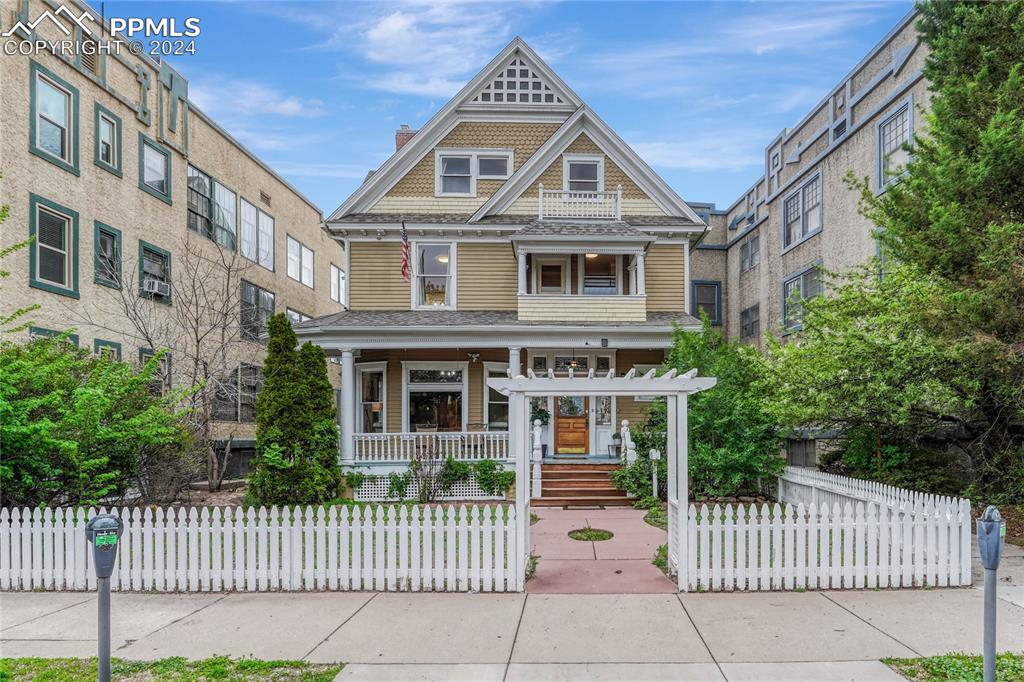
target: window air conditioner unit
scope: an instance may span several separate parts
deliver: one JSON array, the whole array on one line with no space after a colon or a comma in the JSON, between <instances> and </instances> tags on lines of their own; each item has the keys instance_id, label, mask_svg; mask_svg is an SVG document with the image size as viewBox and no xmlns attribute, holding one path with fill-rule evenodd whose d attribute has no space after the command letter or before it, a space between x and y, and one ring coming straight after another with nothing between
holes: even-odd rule
<instances>
[{"instance_id":1,"label":"window air conditioner unit","mask_svg":"<svg viewBox=\"0 0 1024 682\"><path fill-rule=\"evenodd\" d=\"M164 297L170 296L171 288L169 283L154 279L145 279L143 283L143 292Z\"/></svg>"}]
</instances>

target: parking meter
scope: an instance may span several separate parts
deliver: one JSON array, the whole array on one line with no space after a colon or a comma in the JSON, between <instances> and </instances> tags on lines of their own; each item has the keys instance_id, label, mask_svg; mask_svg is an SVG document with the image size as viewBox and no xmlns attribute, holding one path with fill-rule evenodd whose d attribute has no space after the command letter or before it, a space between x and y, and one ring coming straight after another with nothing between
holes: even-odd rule
<instances>
[{"instance_id":1,"label":"parking meter","mask_svg":"<svg viewBox=\"0 0 1024 682\"><path fill-rule=\"evenodd\" d=\"M123 529L119 518L112 514L98 514L87 523L85 531L87 539L92 545L93 566L98 580L98 682L110 682L110 586L109 579L114 570L119 542Z\"/></svg>"},{"instance_id":2,"label":"parking meter","mask_svg":"<svg viewBox=\"0 0 1024 682\"><path fill-rule=\"evenodd\" d=\"M985 570L984 591L984 667L984 682L994 682L996 670L996 600L997 570L1001 558L1005 533L1005 525L997 508L989 505L977 522L977 529L979 552L982 564Z\"/></svg>"}]
</instances>

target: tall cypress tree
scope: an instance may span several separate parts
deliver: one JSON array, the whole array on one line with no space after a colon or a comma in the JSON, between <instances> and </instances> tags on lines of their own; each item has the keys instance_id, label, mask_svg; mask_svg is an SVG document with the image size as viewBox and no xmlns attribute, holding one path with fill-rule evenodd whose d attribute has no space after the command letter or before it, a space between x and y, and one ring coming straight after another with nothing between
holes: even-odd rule
<instances>
[{"instance_id":1,"label":"tall cypress tree","mask_svg":"<svg viewBox=\"0 0 1024 682\"><path fill-rule=\"evenodd\" d=\"M334 423L333 391L327 375L326 363L322 349L308 343L298 350L296 336L284 313L272 316L268 326L269 340L263 371L263 385L256 404L257 452L249 482L249 493L253 502L264 504L317 504L334 497L340 477L337 466L337 433Z\"/></svg>"}]
</instances>

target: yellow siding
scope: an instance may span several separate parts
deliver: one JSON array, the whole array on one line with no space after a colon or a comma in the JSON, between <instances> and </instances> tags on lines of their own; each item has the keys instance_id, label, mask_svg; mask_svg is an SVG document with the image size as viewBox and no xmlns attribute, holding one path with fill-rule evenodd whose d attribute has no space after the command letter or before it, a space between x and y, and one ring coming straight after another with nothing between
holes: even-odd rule
<instances>
[{"instance_id":1,"label":"yellow siding","mask_svg":"<svg viewBox=\"0 0 1024 682\"><path fill-rule=\"evenodd\" d=\"M616 352L616 372L621 375L625 373L636 364L647 365L660 365L664 359L664 350L645 350L623 349ZM624 419L628 419L631 425L641 425L645 423L651 402L639 402L631 397L618 397L616 409L617 419L620 423Z\"/></svg>"},{"instance_id":2,"label":"yellow siding","mask_svg":"<svg viewBox=\"0 0 1024 682\"><path fill-rule=\"evenodd\" d=\"M411 298L410 284L404 281L401 274L401 244L396 242L352 242L350 260L351 266L349 275L350 297L350 307L354 310L409 310Z\"/></svg>"},{"instance_id":3,"label":"yellow siding","mask_svg":"<svg viewBox=\"0 0 1024 682\"><path fill-rule=\"evenodd\" d=\"M515 310L518 284L517 264L512 247L508 244L489 243L483 244L460 243L457 252L458 273L457 292L457 307L461 310Z\"/></svg>"},{"instance_id":4,"label":"yellow siding","mask_svg":"<svg viewBox=\"0 0 1024 682\"><path fill-rule=\"evenodd\" d=\"M683 246L671 244L655 244L649 251L646 258L645 267L647 311L684 311L684 298L685 281Z\"/></svg>"},{"instance_id":5,"label":"yellow siding","mask_svg":"<svg viewBox=\"0 0 1024 682\"><path fill-rule=\"evenodd\" d=\"M646 319L645 301L643 297L624 296L550 297L524 296L519 299L518 318L522 320L545 320L553 322L572 321L642 321Z\"/></svg>"}]
</instances>

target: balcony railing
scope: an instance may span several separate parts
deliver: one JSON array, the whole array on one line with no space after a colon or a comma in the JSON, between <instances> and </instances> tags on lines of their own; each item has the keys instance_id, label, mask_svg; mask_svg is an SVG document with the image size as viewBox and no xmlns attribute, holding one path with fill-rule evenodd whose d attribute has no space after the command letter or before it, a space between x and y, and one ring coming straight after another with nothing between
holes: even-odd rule
<instances>
[{"instance_id":1,"label":"balcony railing","mask_svg":"<svg viewBox=\"0 0 1024 682\"><path fill-rule=\"evenodd\" d=\"M487 459L504 460L508 458L508 432L395 432L391 433L354 433L354 457L357 464L407 462L418 456L429 454L443 460L449 458L471 461Z\"/></svg>"},{"instance_id":2,"label":"balcony railing","mask_svg":"<svg viewBox=\"0 0 1024 682\"><path fill-rule=\"evenodd\" d=\"M618 186L615 191L586 191L548 190L541 184L539 188L539 219L546 220L568 219L573 220L600 220L615 221L621 219L622 187Z\"/></svg>"}]
</instances>

